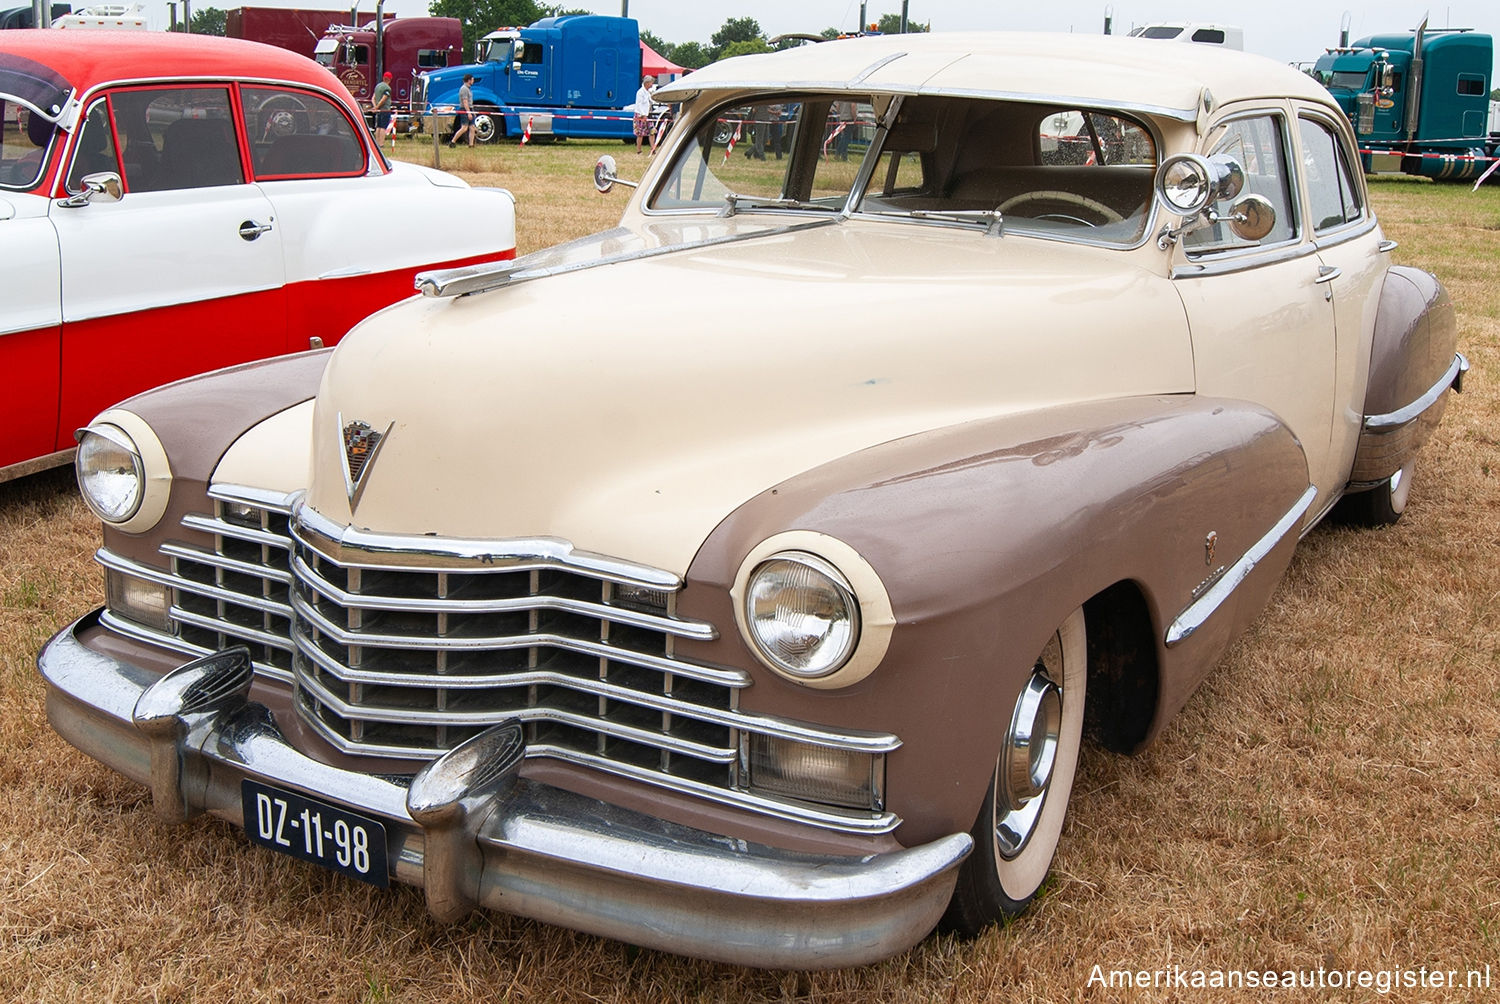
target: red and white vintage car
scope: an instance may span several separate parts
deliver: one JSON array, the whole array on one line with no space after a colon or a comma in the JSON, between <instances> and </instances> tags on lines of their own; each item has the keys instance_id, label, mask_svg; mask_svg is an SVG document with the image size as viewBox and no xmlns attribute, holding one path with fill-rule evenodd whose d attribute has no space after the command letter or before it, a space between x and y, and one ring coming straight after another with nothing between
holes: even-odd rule
<instances>
[{"instance_id":1,"label":"red and white vintage car","mask_svg":"<svg viewBox=\"0 0 1500 1004\"><path fill-rule=\"evenodd\" d=\"M75 430L105 406L145 388L222 366L336 342L360 318L411 293L417 270L514 257L514 206L508 192L471 188L449 174L385 160L371 141L347 89L313 61L271 46L197 36L18 30L0 33L0 268L5 294L0 311L0 368L9 376L0 415L0 480L68 461Z\"/></svg>"}]
</instances>

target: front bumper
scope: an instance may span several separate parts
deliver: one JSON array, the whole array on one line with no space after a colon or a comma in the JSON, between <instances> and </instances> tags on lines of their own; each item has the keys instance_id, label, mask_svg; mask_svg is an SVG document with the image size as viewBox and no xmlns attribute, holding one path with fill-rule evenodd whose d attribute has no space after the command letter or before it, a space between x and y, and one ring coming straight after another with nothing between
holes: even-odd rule
<instances>
[{"instance_id":1,"label":"front bumper","mask_svg":"<svg viewBox=\"0 0 1500 1004\"><path fill-rule=\"evenodd\" d=\"M390 878L424 888L432 912L444 919L460 918L477 906L500 910L656 949L744 965L802 969L843 967L885 958L914 944L930 931L944 910L973 839L963 832L902 851L856 857L793 853L668 822L517 776L522 756L514 726L498 726L435 761L413 778L374 776L334 767L302 755L286 741L268 709L247 699L249 661L210 657L163 677L86 647L77 635L97 623L97 611L57 633L38 655L50 724L69 744L152 789L157 814L174 821L205 811L244 828L240 783L247 778L329 801L385 823Z\"/></svg>"}]
</instances>

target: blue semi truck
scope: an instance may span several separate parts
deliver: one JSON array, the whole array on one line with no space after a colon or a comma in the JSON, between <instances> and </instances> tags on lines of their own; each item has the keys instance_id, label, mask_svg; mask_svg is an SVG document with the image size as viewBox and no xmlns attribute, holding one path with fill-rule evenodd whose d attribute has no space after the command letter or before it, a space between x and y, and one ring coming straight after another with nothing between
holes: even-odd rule
<instances>
[{"instance_id":1,"label":"blue semi truck","mask_svg":"<svg viewBox=\"0 0 1500 1004\"><path fill-rule=\"evenodd\" d=\"M1372 35L1330 50L1317 60L1311 72L1326 87L1353 121L1366 171L1398 170L1406 174L1443 179L1477 178L1492 163L1499 138L1489 132L1490 90L1492 86L1493 46L1491 35L1465 29L1428 29L1426 20L1412 32Z\"/></svg>"},{"instance_id":2,"label":"blue semi truck","mask_svg":"<svg viewBox=\"0 0 1500 1004\"><path fill-rule=\"evenodd\" d=\"M641 49L637 22L632 18L592 15L568 15L545 18L525 28L508 28L492 32L480 41L477 63L443 68L420 76L412 104L440 117L451 114L458 104L458 92L465 74L476 77L472 86L477 140L484 143L503 136L518 138L529 130L532 138L632 138L631 106L641 82Z\"/></svg>"}]
</instances>

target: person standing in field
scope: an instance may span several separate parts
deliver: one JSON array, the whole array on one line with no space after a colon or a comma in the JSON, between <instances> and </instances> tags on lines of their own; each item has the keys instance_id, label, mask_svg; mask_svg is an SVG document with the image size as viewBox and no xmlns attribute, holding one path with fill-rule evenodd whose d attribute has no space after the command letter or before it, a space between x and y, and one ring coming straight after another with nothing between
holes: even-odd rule
<instances>
[{"instance_id":1,"label":"person standing in field","mask_svg":"<svg viewBox=\"0 0 1500 1004\"><path fill-rule=\"evenodd\" d=\"M374 89L372 105L375 117L375 136L378 147L383 147L386 138L390 131L392 122L392 92L391 81L393 77L391 72L387 71Z\"/></svg>"},{"instance_id":2,"label":"person standing in field","mask_svg":"<svg viewBox=\"0 0 1500 1004\"><path fill-rule=\"evenodd\" d=\"M475 144L472 84L475 78L472 74L465 74L459 92L459 110L455 117L455 130L449 146L455 146L460 138L467 133L468 145L472 148Z\"/></svg>"},{"instance_id":3,"label":"person standing in field","mask_svg":"<svg viewBox=\"0 0 1500 1004\"><path fill-rule=\"evenodd\" d=\"M637 92L633 107L633 128L638 155L642 153L642 140L649 139L651 152L654 157L655 151L655 137L650 128L650 117L652 108L655 77L649 74L644 76L642 84Z\"/></svg>"}]
</instances>

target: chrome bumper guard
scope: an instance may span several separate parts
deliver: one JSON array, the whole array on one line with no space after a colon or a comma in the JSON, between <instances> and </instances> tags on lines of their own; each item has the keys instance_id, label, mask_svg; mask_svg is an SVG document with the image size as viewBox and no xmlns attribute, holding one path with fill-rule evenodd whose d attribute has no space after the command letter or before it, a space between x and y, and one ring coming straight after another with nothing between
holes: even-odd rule
<instances>
[{"instance_id":1,"label":"chrome bumper guard","mask_svg":"<svg viewBox=\"0 0 1500 1004\"><path fill-rule=\"evenodd\" d=\"M429 909L441 920L459 919L481 906L665 951L750 966L805 969L849 966L888 957L923 939L944 911L972 838L963 832L905 850L861 857L793 853L678 825L518 776L525 746L515 724L498 725L433 761L411 779L363 774L327 765L302 755L285 740L268 709L247 699L252 673L244 650L229 649L160 676L85 647L77 635L97 622L97 611L55 634L38 656L38 668L47 685L47 716L54 730L75 747L151 789L157 815L174 822L205 811L244 828L241 782L247 778L337 804L385 823L390 878L425 888Z\"/></svg>"}]
</instances>

